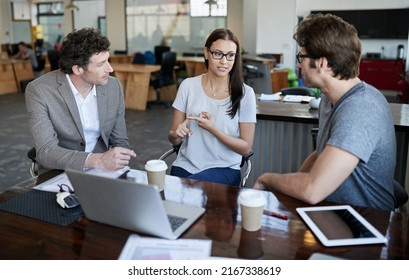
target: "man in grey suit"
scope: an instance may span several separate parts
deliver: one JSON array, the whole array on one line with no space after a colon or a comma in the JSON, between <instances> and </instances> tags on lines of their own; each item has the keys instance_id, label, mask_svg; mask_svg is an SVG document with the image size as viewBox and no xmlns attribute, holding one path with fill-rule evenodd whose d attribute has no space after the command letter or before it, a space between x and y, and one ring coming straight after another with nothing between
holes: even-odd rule
<instances>
[{"instance_id":1,"label":"man in grey suit","mask_svg":"<svg viewBox=\"0 0 409 280\"><path fill-rule=\"evenodd\" d=\"M100 34L98 30L91 28L85 28L69 34L64 38L60 52L60 69L46 74L28 84L25 93L29 124L37 153L36 159L42 168L49 169L71 169L82 170L90 168L98 168L108 170L118 170L128 165L131 158L136 156L135 152L129 148L125 122L125 111L123 90L119 81L109 74L114 71L108 61L110 41Z\"/></svg>"}]
</instances>

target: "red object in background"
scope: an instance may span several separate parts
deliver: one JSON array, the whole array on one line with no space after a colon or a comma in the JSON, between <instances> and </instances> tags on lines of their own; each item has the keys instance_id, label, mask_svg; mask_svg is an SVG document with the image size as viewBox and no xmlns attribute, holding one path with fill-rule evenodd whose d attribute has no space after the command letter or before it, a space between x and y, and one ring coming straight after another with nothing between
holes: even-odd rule
<instances>
[{"instance_id":1,"label":"red object in background","mask_svg":"<svg viewBox=\"0 0 409 280\"><path fill-rule=\"evenodd\" d=\"M403 103L408 104L409 102L409 72L406 72L406 73L402 75L401 79L397 84L397 88L399 92L397 96L397 99L398 103Z\"/></svg>"},{"instance_id":2,"label":"red object in background","mask_svg":"<svg viewBox=\"0 0 409 280\"><path fill-rule=\"evenodd\" d=\"M367 83L372 85L380 90L393 90L398 91L398 83L405 71L405 60L381 59L369 59L365 58L361 59L360 66L360 71L359 78Z\"/></svg>"}]
</instances>

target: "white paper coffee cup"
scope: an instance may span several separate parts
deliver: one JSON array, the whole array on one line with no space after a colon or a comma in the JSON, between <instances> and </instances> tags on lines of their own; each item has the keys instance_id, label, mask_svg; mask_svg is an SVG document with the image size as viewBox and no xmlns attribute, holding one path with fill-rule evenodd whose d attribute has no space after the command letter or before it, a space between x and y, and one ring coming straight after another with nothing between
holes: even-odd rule
<instances>
[{"instance_id":1,"label":"white paper coffee cup","mask_svg":"<svg viewBox=\"0 0 409 280\"><path fill-rule=\"evenodd\" d=\"M156 185L159 191L162 191L164 188L164 186L166 171L168 167L165 161L161 160L149 160L145 165L145 169L147 173L148 183L152 185Z\"/></svg>"},{"instance_id":2,"label":"white paper coffee cup","mask_svg":"<svg viewBox=\"0 0 409 280\"><path fill-rule=\"evenodd\" d=\"M240 203L242 218L242 225L245 230L250 231L258 231L261 227L261 221L265 204L266 204L266 200L264 195L261 191L253 190L246 190L242 191L241 190L238 200L239 205Z\"/></svg>"}]
</instances>

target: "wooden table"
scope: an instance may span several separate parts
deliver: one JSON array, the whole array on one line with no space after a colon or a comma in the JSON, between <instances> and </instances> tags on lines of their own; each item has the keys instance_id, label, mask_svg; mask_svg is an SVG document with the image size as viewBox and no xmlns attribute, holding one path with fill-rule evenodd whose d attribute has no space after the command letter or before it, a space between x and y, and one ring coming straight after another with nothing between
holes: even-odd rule
<instances>
[{"instance_id":1,"label":"wooden table","mask_svg":"<svg viewBox=\"0 0 409 280\"><path fill-rule=\"evenodd\" d=\"M29 80L33 80L34 78L34 74L31 61L27 60L14 60L13 63L13 67L15 75L16 82L19 90L21 92L22 90L21 85L21 81Z\"/></svg>"},{"instance_id":2,"label":"wooden table","mask_svg":"<svg viewBox=\"0 0 409 280\"><path fill-rule=\"evenodd\" d=\"M252 61L261 63L266 64L268 64L270 67L270 69L273 69L275 64L276 64L276 60L271 58L264 58L256 55L252 55L246 54L241 56L243 57L242 58L243 62L248 61Z\"/></svg>"},{"instance_id":3,"label":"wooden table","mask_svg":"<svg viewBox=\"0 0 409 280\"><path fill-rule=\"evenodd\" d=\"M159 65L145 65L126 63L111 63L114 70L114 74L121 82L123 86L125 93L125 106L127 109L146 110L147 105L151 74L160 70L161 66Z\"/></svg>"},{"instance_id":4,"label":"wooden table","mask_svg":"<svg viewBox=\"0 0 409 280\"><path fill-rule=\"evenodd\" d=\"M273 67L274 64L272 59L269 59L252 56L243 56L242 59L244 61L246 60L259 62L267 64L270 66L271 72L272 88L273 92L278 92L283 88L288 87L288 71L284 70L274 70ZM204 58L200 57L178 56L177 61L185 64L187 73L187 77L191 77L200 75L207 72L207 67L206 69Z\"/></svg>"},{"instance_id":5,"label":"wooden table","mask_svg":"<svg viewBox=\"0 0 409 280\"><path fill-rule=\"evenodd\" d=\"M205 65L205 61L204 57L199 57L181 56L177 56L177 62L179 62L184 63L186 67L187 75L189 77L197 76L207 72L207 69Z\"/></svg>"},{"instance_id":6,"label":"wooden table","mask_svg":"<svg viewBox=\"0 0 409 280\"><path fill-rule=\"evenodd\" d=\"M12 61L8 60L3 60L5 61L0 61L0 95L5 94L18 92L18 87L16 81L14 72L13 68L13 64Z\"/></svg>"},{"instance_id":7,"label":"wooden table","mask_svg":"<svg viewBox=\"0 0 409 280\"><path fill-rule=\"evenodd\" d=\"M190 181L182 179L178 185L165 186L164 195L166 199L186 204L201 206L206 209L205 214L180 238L205 239L212 239L212 256L221 257L251 259L308 259L313 253L318 252L348 259L409 259L409 217L407 213L392 212L367 208L354 207L363 216L389 240L386 244L326 248L322 245L296 213L296 208L309 205L284 195L266 192L267 202L266 209L283 213L290 217L287 221L263 215L261 230L254 232L243 231L241 224L241 213L236 200L241 190L235 187L205 182ZM0 211L0 259L117 259L129 235L134 232L94 222L83 218L66 227L60 226L5 212ZM31 179L15 186L0 195L0 202L5 201L32 188L35 184L43 181L58 173L51 172L36 179Z\"/></svg>"},{"instance_id":8,"label":"wooden table","mask_svg":"<svg viewBox=\"0 0 409 280\"><path fill-rule=\"evenodd\" d=\"M109 57L109 61L111 64L114 63L131 63L133 58L133 56L132 55L124 54L114 54Z\"/></svg>"},{"instance_id":9,"label":"wooden table","mask_svg":"<svg viewBox=\"0 0 409 280\"><path fill-rule=\"evenodd\" d=\"M34 79L34 73L32 67L31 61L27 60L13 59L8 59L0 61L0 94L13 93L21 92L22 91L20 82L26 80L30 80Z\"/></svg>"}]
</instances>

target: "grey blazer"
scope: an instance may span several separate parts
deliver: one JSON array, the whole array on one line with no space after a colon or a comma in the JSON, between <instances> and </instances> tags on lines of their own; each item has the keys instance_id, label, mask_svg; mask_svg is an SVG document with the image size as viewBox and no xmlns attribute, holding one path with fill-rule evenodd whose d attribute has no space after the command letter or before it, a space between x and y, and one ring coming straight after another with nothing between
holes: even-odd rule
<instances>
[{"instance_id":1,"label":"grey blazer","mask_svg":"<svg viewBox=\"0 0 409 280\"><path fill-rule=\"evenodd\" d=\"M83 170L88 153L84 152L85 148L85 138L77 105L65 74L59 70L55 70L40 77L29 83L26 88L25 95L29 124L37 153L36 158L42 168L63 170L67 168L79 170ZM122 86L116 78L110 76L107 85L96 87L101 136L94 151L99 152L105 151L111 147L119 146L128 148L129 144L126 130L125 117L124 96Z\"/></svg>"}]
</instances>

